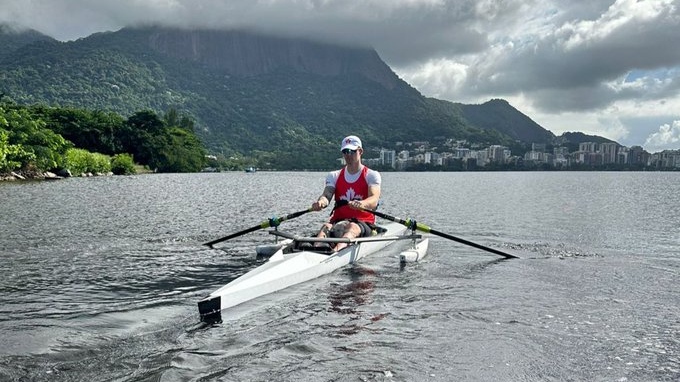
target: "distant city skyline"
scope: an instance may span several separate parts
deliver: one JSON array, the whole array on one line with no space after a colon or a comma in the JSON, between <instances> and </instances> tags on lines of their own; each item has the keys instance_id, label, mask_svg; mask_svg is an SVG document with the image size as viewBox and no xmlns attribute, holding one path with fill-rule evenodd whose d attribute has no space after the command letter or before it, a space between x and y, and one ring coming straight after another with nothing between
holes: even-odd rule
<instances>
[{"instance_id":1,"label":"distant city skyline","mask_svg":"<svg viewBox=\"0 0 680 382\"><path fill-rule=\"evenodd\" d=\"M417 147L413 150L379 149L380 156L376 158L365 158L364 163L370 166L380 166L391 167L398 170L404 170L419 165L427 165L448 167L452 166L452 161L463 161L467 167L468 162L474 161L474 167L484 167L492 163L501 164L508 164L521 160L524 166L546 165L557 168L567 168L575 166L591 166L595 167L611 165L632 166L643 166L664 169L680 169L680 150L664 150L654 153L650 153L640 146L626 147L613 142L598 143L594 142L581 142L578 151L570 152L564 146L555 146L551 152L546 152L546 144L533 144L531 150L524 153L512 153L510 149L501 145L491 145L487 147L476 149L472 149L465 147L452 147L435 152L428 149L426 144L410 144Z\"/></svg>"}]
</instances>

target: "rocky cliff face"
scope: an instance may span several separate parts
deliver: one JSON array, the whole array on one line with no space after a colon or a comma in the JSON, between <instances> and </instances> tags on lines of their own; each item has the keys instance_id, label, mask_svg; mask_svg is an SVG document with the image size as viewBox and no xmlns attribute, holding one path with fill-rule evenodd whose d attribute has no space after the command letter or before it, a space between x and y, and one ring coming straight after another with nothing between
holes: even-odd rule
<instances>
[{"instance_id":1,"label":"rocky cliff face","mask_svg":"<svg viewBox=\"0 0 680 382\"><path fill-rule=\"evenodd\" d=\"M223 31L209 30L191 31L175 29L148 29L148 39L151 49L171 57L189 60L236 76L253 76L270 73L282 69L291 69L295 71L325 76L359 75L379 83L386 88L393 89L400 80L392 70L384 63L373 49L354 47L343 47L306 40L267 36L255 33L242 31Z\"/></svg>"}]
</instances>

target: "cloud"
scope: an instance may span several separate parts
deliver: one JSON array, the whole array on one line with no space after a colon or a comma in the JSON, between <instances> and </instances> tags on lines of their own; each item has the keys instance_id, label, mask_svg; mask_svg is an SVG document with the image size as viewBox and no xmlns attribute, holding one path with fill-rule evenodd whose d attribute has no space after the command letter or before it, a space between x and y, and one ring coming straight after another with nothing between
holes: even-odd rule
<instances>
[{"instance_id":1,"label":"cloud","mask_svg":"<svg viewBox=\"0 0 680 382\"><path fill-rule=\"evenodd\" d=\"M611 139L625 139L624 144L640 144L659 127L658 121L680 120L680 48L680 0L601 0L579 1L555 0L169 0L1 0L0 22L16 22L62 40L76 39L97 32L120 29L125 26L153 23L188 28L247 28L278 34L372 47L398 75L425 95L457 102L480 103L493 98L504 98L552 132L574 131L573 125L588 126L590 134L599 134Z\"/></svg>"},{"instance_id":2,"label":"cloud","mask_svg":"<svg viewBox=\"0 0 680 382\"><path fill-rule=\"evenodd\" d=\"M632 0L622 0L615 3L596 20L571 21L562 24L546 23L534 26L528 35L525 30L500 40L483 53L461 60L471 68L469 77L471 84L470 89L482 94L496 93L509 94L521 91L525 93L550 91L556 93L575 90L592 89L597 97L610 97L603 102L610 102L618 96L627 98L627 92L607 86L612 82L625 78L630 71L638 69L649 70L665 67L674 67L680 64L680 49L670 49L680 38L680 14L670 1L657 1L637 2ZM559 97L556 101L555 107L563 111L565 107L571 107L575 110L586 106L578 104L564 104ZM544 101L541 107L550 110L550 104ZM658 3L656 7L642 6L648 3ZM542 29L546 34L537 34Z\"/></svg>"},{"instance_id":3,"label":"cloud","mask_svg":"<svg viewBox=\"0 0 680 382\"><path fill-rule=\"evenodd\" d=\"M665 124L660 126L658 131L650 135L646 140L644 146L649 150L657 151L668 150L675 150L680 149L680 120L672 121L672 124Z\"/></svg>"}]
</instances>

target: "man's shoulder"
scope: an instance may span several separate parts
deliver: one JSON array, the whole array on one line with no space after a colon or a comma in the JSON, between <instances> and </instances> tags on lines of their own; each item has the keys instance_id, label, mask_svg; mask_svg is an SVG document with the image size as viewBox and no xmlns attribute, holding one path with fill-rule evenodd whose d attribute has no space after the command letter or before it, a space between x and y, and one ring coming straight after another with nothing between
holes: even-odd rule
<instances>
[{"instance_id":1,"label":"man's shoulder","mask_svg":"<svg viewBox=\"0 0 680 382\"><path fill-rule=\"evenodd\" d=\"M380 173L376 170L373 170L369 168L367 168L366 175L366 180L368 181L369 185L375 185L379 186L381 182L381 177Z\"/></svg>"},{"instance_id":2,"label":"man's shoulder","mask_svg":"<svg viewBox=\"0 0 680 382\"><path fill-rule=\"evenodd\" d=\"M380 175L380 172L377 170L372 169L368 167L366 167L366 170L367 174L371 174Z\"/></svg>"},{"instance_id":3,"label":"man's shoulder","mask_svg":"<svg viewBox=\"0 0 680 382\"><path fill-rule=\"evenodd\" d=\"M326 178L326 186L329 186L334 187L336 182L339 177L341 170L335 170L327 173Z\"/></svg>"}]
</instances>

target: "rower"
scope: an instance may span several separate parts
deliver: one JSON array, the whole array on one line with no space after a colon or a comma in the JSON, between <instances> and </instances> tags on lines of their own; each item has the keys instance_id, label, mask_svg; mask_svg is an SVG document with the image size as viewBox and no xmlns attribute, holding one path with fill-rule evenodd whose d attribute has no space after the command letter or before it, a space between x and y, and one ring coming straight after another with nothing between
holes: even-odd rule
<instances>
[{"instance_id":1,"label":"rower","mask_svg":"<svg viewBox=\"0 0 680 382\"><path fill-rule=\"evenodd\" d=\"M345 165L342 169L329 172L326 177L323 193L312 205L312 210L317 211L327 207L331 199L335 198L335 205L328 222L324 224L316 236L322 238L328 237L331 230L337 229L341 231L340 237L349 238L363 237L372 235L375 222L375 215L364 210L372 210L376 208L380 197L381 189L381 176L378 171L370 169L362 163L363 148L361 140L356 135L351 135L342 139L340 147ZM336 252L347 246L347 243L337 243L332 250ZM334 227L339 223L343 223L339 228Z\"/></svg>"}]
</instances>

